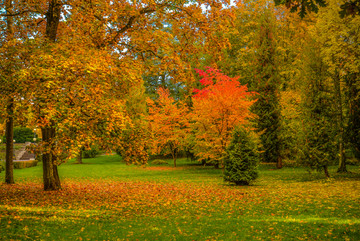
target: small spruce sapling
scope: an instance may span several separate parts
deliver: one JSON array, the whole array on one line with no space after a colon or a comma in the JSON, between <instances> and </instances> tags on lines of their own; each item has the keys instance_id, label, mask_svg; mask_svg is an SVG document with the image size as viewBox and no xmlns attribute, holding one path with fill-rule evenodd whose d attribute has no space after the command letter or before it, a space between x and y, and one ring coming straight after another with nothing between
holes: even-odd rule
<instances>
[{"instance_id":1,"label":"small spruce sapling","mask_svg":"<svg viewBox=\"0 0 360 241\"><path fill-rule=\"evenodd\" d=\"M258 167L259 157L256 143L254 141L250 135L249 132L241 128L236 128L233 134L232 140L227 150L227 156L224 162L225 167L224 170L224 181L234 183L237 185L249 185L251 181L255 180L258 176L257 165Z\"/></svg>"}]
</instances>

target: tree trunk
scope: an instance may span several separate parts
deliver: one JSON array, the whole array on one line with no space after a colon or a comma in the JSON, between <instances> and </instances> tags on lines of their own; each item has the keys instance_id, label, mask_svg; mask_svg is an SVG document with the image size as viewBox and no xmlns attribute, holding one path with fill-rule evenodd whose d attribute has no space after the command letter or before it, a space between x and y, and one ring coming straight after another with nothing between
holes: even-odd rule
<instances>
[{"instance_id":1,"label":"tree trunk","mask_svg":"<svg viewBox=\"0 0 360 241\"><path fill-rule=\"evenodd\" d=\"M79 164L83 164L82 159L83 149L82 147L79 151L78 155L76 159L76 163Z\"/></svg>"},{"instance_id":2,"label":"tree trunk","mask_svg":"<svg viewBox=\"0 0 360 241\"><path fill-rule=\"evenodd\" d=\"M53 151L55 143L54 144L55 136L55 129L53 125L41 128L42 132L42 140L45 146L45 150L42 156L43 166L43 176L44 190L47 191L54 190L58 190L61 188L60 181L56 163L55 165L56 157ZM45 34L49 42L56 42L58 26L60 21L61 9L62 6L60 0L48 0L48 9L46 13L46 27Z\"/></svg>"},{"instance_id":3,"label":"tree trunk","mask_svg":"<svg viewBox=\"0 0 360 241\"><path fill-rule=\"evenodd\" d=\"M357 83L360 78L360 74L349 74L346 78L347 90L347 95L348 109L349 117L347 127L346 135L353 152L356 159L360 161L360 102L358 98L360 95L360 90L357 86Z\"/></svg>"},{"instance_id":4,"label":"tree trunk","mask_svg":"<svg viewBox=\"0 0 360 241\"><path fill-rule=\"evenodd\" d=\"M48 3L49 5L48 10L46 14L46 22L47 20L46 29L46 36L51 42L55 42L57 37L57 32L60 19L61 12L61 8L62 6L59 0L49 0Z\"/></svg>"},{"instance_id":5,"label":"tree trunk","mask_svg":"<svg viewBox=\"0 0 360 241\"><path fill-rule=\"evenodd\" d=\"M174 167L176 167L176 157L173 157Z\"/></svg>"},{"instance_id":6,"label":"tree trunk","mask_svg":"<svg viewBox=\"0 0 360 241\"><path fill-rule=\"evenodd\" d=\"M46 147L42 157L43 165L43 176L44 190L46 191L57 190L61 189L61 186L57 168L57 167L56 163L55 165L56 157L52 152L53 146L53 142L55 135L55 128L51 127L43 127L45 128L41 128L42 132L42 137L44 144L45 142Z\"/></svg>"},{"instance_id":7,"label":"tree trunk","mask_svg":"<svg viewBox=\"0 0 360 241\"><path fill-rule=\"evenodd\" d=\"M327 177L325 178L330 178L330 174L329 174L327 165L324 165L323 167L325 176Z\"/></svg>"},{"instance_id":8,"label":"tree trunk","mask_svg":"<svg viewBox=\"0 0 360 241\"><path fill-rule=\"evenodd\" d=\"M177 148L173 148L175 149L171 148L172 150L171 154L172 152L172 154L174 165L175 168L176 166L177 152Z\"/></svg>"},{"instance_id":9,"label":"tree trunk","mask_svg":"<svg viewBox=\"0 0 360 241\"><path fill-rule=\"evenodd\" d=\"M14 111L14 97L9 97L6 110L7 111L6 130L6 161L5 184L14 184L13 169L14 146L13 139L13 126L14 121L13 117ZM6 33L6 37L7 41L12 41L14 36L13 25L13 21L12 16L6 16L6 26L7 28ZM6 0L5 3L6 13L11 14L12 12L12 0ZM14 67L10 64L7 68L8 73L8 77L11 78L12 72ZM11 53L7 53L7 57L10 61L12 58Z\"/></svg>"},{"instance_id":10,"label":"tree trunk","mask_svg":"<svg viewBox=\"0 0 360 241\"><path fill-rule=\"evenodd\" d=\"M13 127L14 119L13 121L14 104L14 100L13 98L9 98L9 102L7 106L7 112L8 116L6 122L6 162L5 183L8 184L14 184L13 167L14 147L13 138Z\"/></svg>"},{"instance_id":11,"label":"tree trunk","mask_svg":"<svg viewBox=\"0 0 360 241\"><path fill-rule=\"evenodd\" d=\"M339 144L339 156L340 154L339 162L339 166L337 172L347 172L346 165L346 160L344 142L344 122L343 113L342 102L341 93L340 78L339 74L336 74L334 78L335 95L338 119L339 136L338 140Z\"/></svg>"},{"instance_id":12,"label":"tree trunk","mask_svg":"<svg viewBox=\"0 0 360 241\"><path fill-rule=\"evenodd\" d=\"M283 162L281 157L279 156L277 160L277 161L276 165L277 169L281 169L283 166Z\"/></svg>"}]
</instances>

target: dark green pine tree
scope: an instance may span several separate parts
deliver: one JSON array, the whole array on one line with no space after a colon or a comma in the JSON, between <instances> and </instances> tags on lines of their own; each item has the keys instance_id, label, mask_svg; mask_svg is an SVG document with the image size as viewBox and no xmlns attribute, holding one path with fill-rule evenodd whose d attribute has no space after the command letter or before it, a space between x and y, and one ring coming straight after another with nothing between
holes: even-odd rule
<instances>
[{"instance_id":1,"label":"dark green pine tree","mask_svg":"<svg viewBox=\"0 0 360 241\"><path fill-rule=\"evenodd\" d=\"M323 170L326 177L329 177L328 166L334 163L338 149L336 141L336 116L334 113L333 95L331 86L326 81L326 68L321 59L319 53L319 48L310 47L307 54L308 56L308 62L306 68L306 74L304 82L302 100L304 136L301 147L303 155L302 158L302 163L306 166L319 171Z\"/></svg>"},{"instance_id":2,"label":"dark green pine tree","mask_svg":"<svg viewBox=\"0 0 360 241\"><path fill-rule=\"evenodd\" d=\"M357 73L351 73L353 74L348 74L345 78L347 90L346 93L346 100L348 108L348 123L346 129L346 135L347 139L346 142L349 143L350 148L356 159L360 161L360 88L357 86L360 86L360 75Z\"/></svg>"},{"instance_id":3,"label":"dark green pine tree","mask_svg":"<svg viewBox=\"0 0 360 241\"><path fill-rule=\"evenodd\" d=\"M258 31L258 42L255 54L255 71L254 69L255 78L251 88L258 93L257 102L253 105L252 110L257 116L254 123L256 130L260 135L261 144L260 151L260 160L263 162L271 162L276 163L277 168L282 168L282 160L280 154L281 149L280 130L281 116L279 100L279 93L280 79L278 73L276 59L276 42L274 38L275 32L275 28L273 22L273 16L265 11L262 17Z\"/></svg>"},{"instance_id":4,"label":"dark green pine tree","mask_svg":"<svg viewBox=\"0 0 360 241\"><path fill-rule=\"evenodd\" d=\"M224 181L234 183L237 185L249 185L251 181L255 180L258 176L257 168L259 161L258 150L255 142L253 141L248 132L243 129L237 128L233 134L233 138L227 150L228 154L224 161Z\"/></svg>"}]
</instances>

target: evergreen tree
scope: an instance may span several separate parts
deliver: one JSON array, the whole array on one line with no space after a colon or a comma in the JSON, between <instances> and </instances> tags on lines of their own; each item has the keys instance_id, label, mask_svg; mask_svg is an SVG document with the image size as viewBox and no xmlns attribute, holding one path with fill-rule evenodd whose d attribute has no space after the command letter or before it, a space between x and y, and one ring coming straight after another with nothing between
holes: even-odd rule
<instances>
[{"instance_id":1,"label":"evergreen tree","mask_svg":"<svg viewBox=\"0 0 360 241\"><path fill-rule=\"evenodd\" d=\"M276 43L274 39L274 35L273 16L267 11L265 11L261 21L258 39L258 47L255 53L255 60L256 64L255 71L256 74L253 86L255 91L259 94L257 98L257 102L253 105L252 111L257 115L255 122L256 131L260 134L261 146L260 159L264 162L270 162L277 163L277 168L282 168L282 161L280 155L281 148L280 135L280 115L279 92L280 78L277 71L276 54Z\"/></svg>"},{"instance_id":2,"label":"evergreen tree","mask_svg":"<svg viewBox=\"0 0 360 241\"><path fill-rule=\"evenodd\" d=\"M233 134L233 138L227 150L228 154L224 161L224 181L235 183L237 185L249 185L249 183L257 178L258 176L257 168L259 159L257 148L255 142L251 138L249 132L243 129L237 128Z\"/></svg>"},{"instance_id":3,"label":"evergreen tree","mask_svg":"<svg viewBox=\"0 0 360 241\"><path fill-rule=\"evenodd\" d=\"M360 15L340 17L338 13L341 9L341 4L347 4L349 1L341 0L327 0L327 7L319 10L315 27L316 35L313 37L317 39L321 48L321 56L324 63L326 63L329 76L333 83L333 96L335 104L333 110L337 115L337 137L339 156L337 157L339 164L337 172L347 172L346 163L346 148L350 146L354 153L358 156L359 144L360 143L359 134L360 126L359 121L359 72L360 66L359 59L360 49L358 44L360 39L359 29Z\"/></svg>"},{"instance_id":4,"label":"evergreen tree","mask_svg":"<svg viewBox=\"0 0 360 241\"><path fill-rule=\"evenodd\" d=\"M333 108L333 94L331 90L331 85L327 82L326 69L327 68L321 59L319 51L314 42L311 48L310 47L307 53L307 65L305 71L307 73L306 78L304 81L302 106L303 110L303 119L304 137L302 145L302 163L312 169L323 170L326 177L330 176L328 172L328 165L333 164L338 149L336 145L336 123Z\"/></svg>"},{"instance_id":5,"label":"evergreen tree","mask_svg":"<svg viewBox=\"0 0 360 241\"><path fill-rule=\"evenodd\" d=\"M346 85L346 100L348 108L348 118L346 132L347 141L354 156L358 160L360 160L360 99L359 101L360 95L360 90L357 86L360 82L360 73L353 73L349 74L345 77Z\"/></svg>"}]
</instances>

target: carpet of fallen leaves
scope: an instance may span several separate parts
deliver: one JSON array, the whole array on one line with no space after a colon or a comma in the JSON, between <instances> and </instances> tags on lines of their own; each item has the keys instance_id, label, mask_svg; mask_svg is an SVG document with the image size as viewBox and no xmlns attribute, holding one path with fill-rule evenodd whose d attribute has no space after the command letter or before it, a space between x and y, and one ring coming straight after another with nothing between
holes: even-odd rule
<instances>
[{"instance_id":1,"label":"carpet of fallen leaves","mask_svg":"<svg viewBox=\"0 0 360 241\"><path fill-rule=\"evenodd\" d=\"M222 224L228 220L242 222L243 227L231 231L233 235L237 235L246 229L253 234L252 238L256 240L257 234L270 235L273 240L286 240L287 225L304 236L298 240L304 240L329 238L336 239L340 237L344 240L354 240L347 234L359 235L360 221L360 181L299 182L279 183L246 187L238 187L219 184L170 183L146 181L137 182L133 181L99 180L95 181L77 180L68 179L64 181L62 190L44 192L39 181L0 186L0 227L12 230L11 222L81 222L85 220L106 220L107 222L123 220L123 222L145 218L176 219L181 216L186 221L181 228L177 223L174 228L180 237L186 237L187 222L198 220L203 224L207 222ZM220 233L208 239L225 240L230 238L221 238ZM328 229L326 234L317 235L316 231L324 228ZM194 228L187 234L191 241L192 234L198 230ZM310 235L308 229L314 226L314 233ZM158 227L152 227L152 232L158 231ZM333 232L340 227L341 234ZM130 224L128 232L133 235ZM198 236L205 240L206 236ZM237 240L235 236L229 239ZM28 227L24 226L22 231Z\"/></svg>"},{"instance_id":2,"label":"carpet of fallen leaves","mask_svg":"<svg viewBox=\"0 0 360 241\"><path fill-rule=\"evenodd\" d=\"M122 217L132 217L138 215L162 215L166 211L166 215L172 212L186 212L186 210L197 210L200 214L204 207L213 206L221 206L232 203L247 202L251 195L244 193L244 190L204 186L199 185L181 184L180 185L150 182L126 182L108 181L84 182L68 181L63 184L62 190L46 192L42 191L42 186L38 183L24 183L12 185L2 185L0 190L1 202L1 211L0 216L9 214L16 215L18 211L31 210L37 208L39 213L46 214L47 210L51 209L58 210L58 215L61 212L72 211L74 215L88 211L91 216L91 210L97 210L95 215L99 215L99 219L104 214L116 213Z\"/></svg>"}]
</instances>

